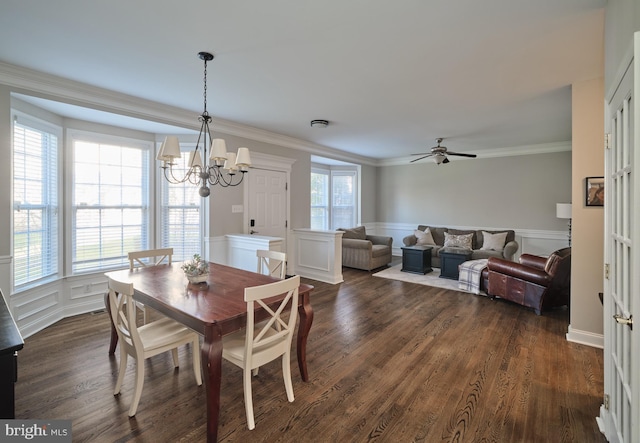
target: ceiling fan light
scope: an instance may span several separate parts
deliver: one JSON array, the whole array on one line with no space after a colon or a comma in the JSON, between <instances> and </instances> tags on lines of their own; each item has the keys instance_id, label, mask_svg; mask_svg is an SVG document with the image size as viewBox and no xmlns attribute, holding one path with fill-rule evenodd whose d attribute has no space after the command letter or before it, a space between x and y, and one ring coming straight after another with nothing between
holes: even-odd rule
<instances>
[{"instance_id":1,"label":"ceiling fan light","mask_svg":"<svg viewBox=\"0 0 640 443\"><path fill-rule=\"evenodd\" d=\"M439 164L443 163L446 159L446 156L442 154L436 154L434 157L434 162L439 165Z\"/></svg>"}]
</instances>

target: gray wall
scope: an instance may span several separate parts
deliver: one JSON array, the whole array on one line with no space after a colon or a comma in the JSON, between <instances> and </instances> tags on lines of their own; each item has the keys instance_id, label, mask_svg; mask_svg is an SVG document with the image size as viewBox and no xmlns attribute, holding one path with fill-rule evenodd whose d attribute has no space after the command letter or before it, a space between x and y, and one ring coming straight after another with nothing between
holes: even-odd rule
<instances>
[{"instance_id":1,"label":"gray wall","mask_svg":"<svg viewBox=\"0 0 640 443\"><path fill-rule=\"evenodd\" d=\"M217 135L225 139L228 150L234 152L240 147L247 147L252 152L257 152L270 155L284 157L295 160L292 166L290 187L291 201L291 218L289 222L289 228L307 228L310 224L310 183L311 165L310 154L304 151L296 150L245 138L218 133ZM233 188L227 188L213 187L210 199L210 208L211 214L210 235L215 237L227 234L245 232L242 213L231 213L231 205L243 205L244 185Z\"/></svg>"},{"instance_id":2,"label":"gray wall","mask_svg":"<svg viewBox=\"0 0 640 443\"><path fill-rule=\"evenodd\" d=\"M404 166L391 166L379 168L377 177L378 209L378 222L489 227L520 229L561 230L566 229L567 220L556 219L556 202L571 202L571 152L555 153L495 158L454 160L444 166L427 161Z\"/></svg>"},{"instance_id":3,"label":"gray wall","mask_svg":"<svg viewBox=\"0 0 640 443\"><path fill-rule=\"evenodd\" d=\"M379 168L363 165L360 170L360 183L361 205L361 220L363 224L380 221L379 220L377 208L378 208L378 199L377 180Z\"/></svg>"}]
</instances>

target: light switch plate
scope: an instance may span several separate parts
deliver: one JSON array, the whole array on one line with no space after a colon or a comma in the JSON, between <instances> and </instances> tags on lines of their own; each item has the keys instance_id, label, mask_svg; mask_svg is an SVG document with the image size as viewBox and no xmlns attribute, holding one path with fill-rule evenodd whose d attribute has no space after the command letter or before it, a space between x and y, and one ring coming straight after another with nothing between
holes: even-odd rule
<instances>
[{"instance_id":1,"label":"light switch plate","mask_svg":"<svg viewBox=\"0 0 640 443\"><path fill-rule=\"evenodd\" d=\"M232 213L242 213L243 211L243 205L232 205Z\"/></svg>"}]
</instances>

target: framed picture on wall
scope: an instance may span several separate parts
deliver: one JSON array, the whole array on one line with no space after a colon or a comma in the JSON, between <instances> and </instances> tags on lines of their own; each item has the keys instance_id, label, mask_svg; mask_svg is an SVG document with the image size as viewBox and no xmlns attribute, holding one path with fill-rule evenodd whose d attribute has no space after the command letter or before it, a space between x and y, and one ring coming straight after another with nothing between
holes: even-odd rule
<instances>
[{"instance_id":1,"label":"framed picture on wall","mask_svg":"<svg viewBox=\"0 0 640 443\"><path fill-rule=\"evenodd\" d=\"M586 201L586 206L604 206L604 177L588 177L585 179L586 183L585 189Z\"/></svg>"}]
</instances>

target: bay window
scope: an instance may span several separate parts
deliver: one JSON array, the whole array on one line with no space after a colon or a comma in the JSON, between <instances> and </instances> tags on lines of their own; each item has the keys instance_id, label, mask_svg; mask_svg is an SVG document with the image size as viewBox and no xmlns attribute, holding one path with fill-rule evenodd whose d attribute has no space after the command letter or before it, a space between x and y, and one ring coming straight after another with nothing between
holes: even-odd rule
<instances>
[{"instance_id":1,"label":"bay window","mask_svg":"<svg viewBox=\"0 0 640 443\"><path fill-rule=\"evenodd\" d=\"M59 272L59 239L60 213L58 203L58 143L62 129L15 112L13 130L13 227L12 249L13 259L13 280L14 288L18 289L45 279L57 276Z\"/></svg>"},{"instance_id":2,"label":"bay window","mask_svg":"<svg viewBox=\"0 0 640 443\"><path fill-rule=\"evenodd\" d=\"M199 187L188 182L177 184L171 184L164 178L161 171L157 179L161 182L160 211L160 239L161 247L172 247L174 250L173 261L180 261L191 259L195 253L202 255L202 245L203 233L201 228L202 224L201 198L198 193ZM177 164L172 167L176 176L181 178L186 172L189 152L182 152L182 157L174 160Z\"/></svg>"},{"instance_id":3,"label":"bay window","mask_svg":"<svg viewBox=\"0 0 640 443\"><path fill-rule=\"evenodd\" d=\"M71 273L95 271L128 265L127 252L135 250L149 249L150 228L149 211L149 171L150 143L105 136L77 131L72 131L71 144L72 155L71 204Z\"/></svg>"},{"instance_id":4,"label":"bay window","mask_svg":"<svg viewBox=\"0 0 640 443\"><path fill-rule=\"evenodd\" d=\"M358 175L356 168L348 167L342 167L338 168L314 166L311 173L311 228L322 230L353 227L358 223L359 216L358 211L359 204Z\"/></svg>"}]
</instances>

